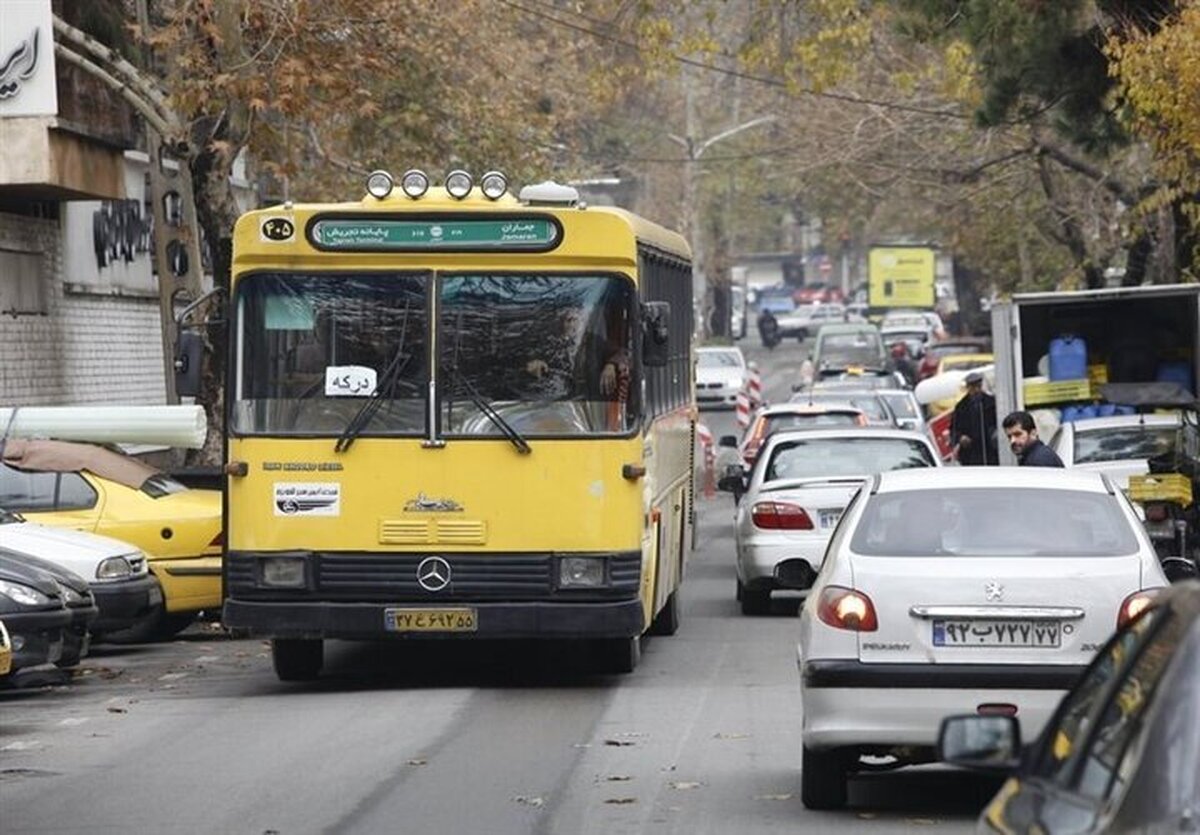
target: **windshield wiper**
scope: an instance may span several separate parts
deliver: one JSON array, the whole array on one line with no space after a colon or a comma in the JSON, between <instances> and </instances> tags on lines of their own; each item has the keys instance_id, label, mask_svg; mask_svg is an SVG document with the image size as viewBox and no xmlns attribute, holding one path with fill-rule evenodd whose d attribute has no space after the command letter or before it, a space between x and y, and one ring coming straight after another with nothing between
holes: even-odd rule
<instances>
[{"instance_id":1,"label":"windshield wiper","mask_svg":"<svg viewBox=\"0 0 1200 835\"><path fill-rule=\"evenodd\" d=\"M385 394L389 400L394 399L397 388L402 387L419 392L421 388L410 381L401 379L401 374L413 355L405 353L406 335L409 309L406 303L404 316L396 352L392 360L380 377L376 387L352 417L336 441L334 451L338 453L346 452L377 413L383 402Z\"/></svg>"},{"instance_id":2,"label":"windshield wiper","mask_svg":"<svg viewBox=\"0 0 1200 835\"><path fill-rule=\"evenodd\" d=\"M502 415L486 400L478 392L475 388L461 373L459 358L462 330L462 315L460 312L455 335L451 394L448 400L448 413L453 403L453 397L462 390L466 392L468 398L476 408L488 418L513 445L520 454L529 454L533 451L522 435L506 421Z\"/></svg>"}]
</instances>

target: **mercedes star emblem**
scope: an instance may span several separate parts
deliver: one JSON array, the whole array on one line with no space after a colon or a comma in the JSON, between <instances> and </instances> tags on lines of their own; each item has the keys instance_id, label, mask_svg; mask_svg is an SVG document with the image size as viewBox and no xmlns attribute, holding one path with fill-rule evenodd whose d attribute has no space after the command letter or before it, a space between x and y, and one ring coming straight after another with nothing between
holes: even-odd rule
<instances>
[{"instance_id":1,"label":"mercedes star emblem","mask_svg":"<svg viewBox=\"0 0 1200 835\"><path fill-rule=\"evenodd\" d=\"M439 557L428 557L421 561L416 572L418 582L426 591L436 592L442 590L449 584L451 573L450 567L446 560Z\"/></svg>"},{"instance_id":2,"label":"mercedes star emblem","mask_svg":"<svg viewBox=\"0 0 1200 835\"><path fill-rule=\"evenodd\" d=\"M990 582L985 585L985 593L987 601L992 602L1002 601L1004 597L1004 589L1003 585L997 582Z\"/></svg>"}]
</instances>

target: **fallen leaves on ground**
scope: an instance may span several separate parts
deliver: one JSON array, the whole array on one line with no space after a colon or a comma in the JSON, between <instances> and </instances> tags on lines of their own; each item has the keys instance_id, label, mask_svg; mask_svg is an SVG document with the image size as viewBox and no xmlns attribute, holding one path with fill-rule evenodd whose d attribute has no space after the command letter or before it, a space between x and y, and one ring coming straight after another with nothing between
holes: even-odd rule
<instances>
[{"instance_id":1,"label":"fallen leaves on ground","mask_svg":"<svg viewBox=\"0 0 1200 835\"><path fill-rule=\"evenodd\" d=\"M604 801L605 804L620 805L625 805L637 803L637 799L632 797L623 797L621 798L609 798Z\"/></svg>"},{"instance_id":2,"label":"fallen leaves on ground","mask_svg":"<svg viewBox=\"0 0 1200 835\"><path fill-rule=\"evenodd\" d=\"M544 798L535 796L533 797L521 796L517 796L512 799L517 803L530 806L536 808L542 808L545 804Z\"/></svg>"},{"instance_id":3,"label":"fallen leaves on ground","mask_svg":"<svg viewBox=\"0 0 1200 835\"><path fill-rule=\"evenodd\" d=\"M719 732L713 735L713 739L728 740L733 740L748 739L752 735L745 733L733 733Z\"/></svg>"}]
</instances>

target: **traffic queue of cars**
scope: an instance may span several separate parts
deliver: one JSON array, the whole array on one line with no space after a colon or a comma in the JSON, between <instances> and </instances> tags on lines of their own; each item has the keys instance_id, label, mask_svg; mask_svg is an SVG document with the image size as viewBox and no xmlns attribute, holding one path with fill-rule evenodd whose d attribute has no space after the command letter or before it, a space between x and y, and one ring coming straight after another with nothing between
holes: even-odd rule
<instances>
[{"instance_id":1,"label":"traffic queue of cars","mask_svg":"<svg viewBox=\"0 0 1200 835\"><path fill-rule=\"evenodd\" d=\"M221 602L221 499L219 491L191 489L138 459L104 447L59 441L10 439L4 443L0 472L0 617L9 639L10 662L0 681L18 685L29 674L51 668L65 669L77 665L94 640L133 642L167 638L186 627L202 610L218 608Z\"/></svg>"},{"instance_id":2,"label":"traffic queue of cars","mask_svg":"<svg viewBox=\"0 0 1200 835\"><path fill-rule=\"evenodd\" d=\"M980 818L980 831L1061 832L1186 831L1200 816L1200 582L1170 585L1139 509L1125 494L1130 476L1147 472L1147 460L1163 454L1175 436L1177 415L1128 415L1066 422L1052 440L1067 469L946 466L912 394L882 372L829 365L793 401L758 411L740 442L743 466L725 471L718 486L734 495L736 594L743 614L765 614L776 591L802 594L797 650L802 708L801 798L809 809L844 807L854 775L938 762L1012 775ZM925 354L972 354L965 362L978 362L982 340L929 342Z\"/></svg>"}]
</instances>

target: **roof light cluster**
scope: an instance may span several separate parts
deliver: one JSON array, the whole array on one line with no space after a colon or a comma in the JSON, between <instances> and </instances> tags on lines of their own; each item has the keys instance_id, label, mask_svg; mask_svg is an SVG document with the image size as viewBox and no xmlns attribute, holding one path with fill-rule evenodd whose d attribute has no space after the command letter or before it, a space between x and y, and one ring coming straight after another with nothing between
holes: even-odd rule
<instances>
[{"instance_id":1,"label":"roof light cluster","mask_svg":"<svg viewBox=\"0 0 1200 835\"><path fill-rule=\"evenodd\" d=\"M475 181L470 173L461 169L454 169L446 175L444 186L447 193L456 200L462 200L468 197L475 186ZM411 199L418 199L426 193L430 186L430 178L422 170L410 169L401 176L400 187L404 194ZM493 201L498 200L508 192L508 180L502 172L493 170L484 174L479 182L479 189L486 198ZM375 170L368 175L366 183L368 193L380 201L390 196L396 184L389 172L382 170Z\"/></svg>"}]
</instances>

